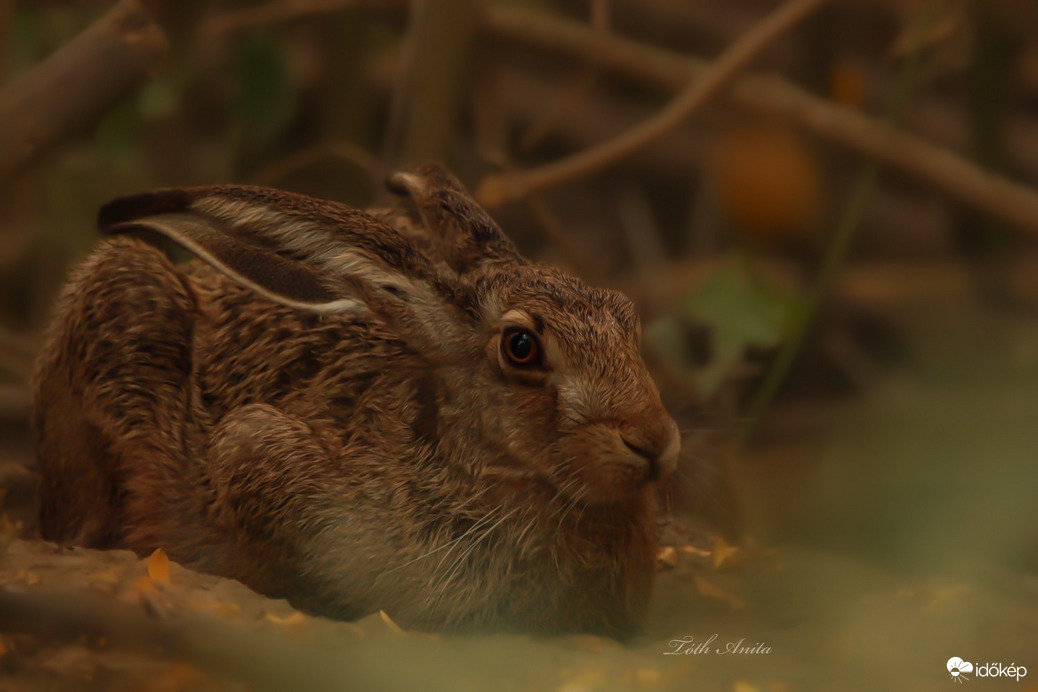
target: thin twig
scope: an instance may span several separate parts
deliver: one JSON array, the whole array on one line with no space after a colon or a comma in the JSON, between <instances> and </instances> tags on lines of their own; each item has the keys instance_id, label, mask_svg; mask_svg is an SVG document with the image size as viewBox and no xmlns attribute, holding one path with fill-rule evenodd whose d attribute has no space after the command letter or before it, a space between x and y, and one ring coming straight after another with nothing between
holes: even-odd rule
<instances>
[{"instance_id":1,"label":"thin twig","mask_svg":"<svg viewBox=\"0 0 1038 692\"><path fill-rule=\"evenodd\" d=\"M732 103L790 121L822 138L839 144L916 178L952 198L1025 231L1038 234L1038 192L1005 177L989 172L947 149L925 142L880 120L815 96L779 77L747 74L737 78L725 93ZM687 85L689 79L702 79L708 69L708 63L613 35L602 36L578 22L495 5L484 14L483 29L495 36L590 61L618 75L670 89L680 89Z\"/></svg>"},{"instance_id":2,"label":"thin twig","mask_svg":"<svg viewBox=\"0 0 1038 692\"><path fill-rule=\"evenodd\" d=\"M744 446L756 430L762 417L777 395L802 348L810 329L826 300L831 296L833 285L844 263L862 220L868 203L879 179L880 164L873 160L866 168L856 182L849 201L824 258L821 269L803 307L794 313L788 336L750 402L739 436L739 443ZM901 71L886 114L887 122L894 123L901 118L915 82L919 47L912 52ZM929 17L925 16L919 25L927 27Z\"/></svg>"},{"instance_id":3,"label":"thin twig","mask_svg":"<svg viewBox=\"0 0 1038 692\"><path fill-rule=\"evenodd\" d=\"M721 55L700 79L694 81L681 92L657 115L633 129L594 148L539 168L515 174L500 174L485 178L475 194L486 206L495 207L519 199L533 191L545 189L592 174L630 155L679 126L697 109L724 86L768 45L824 4L825 0L790 0L768 16Z\"/></svg>"}]
</instances>

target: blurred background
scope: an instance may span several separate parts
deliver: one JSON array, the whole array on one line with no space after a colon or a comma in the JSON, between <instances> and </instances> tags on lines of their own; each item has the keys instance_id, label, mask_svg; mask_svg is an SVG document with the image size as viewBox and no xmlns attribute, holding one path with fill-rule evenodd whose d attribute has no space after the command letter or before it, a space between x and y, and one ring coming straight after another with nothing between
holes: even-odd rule
<instances>
[{"instance_id":1,"label":"blurred background","mask_svg":"<svg viewBox=\"0 0 1038 692\"><path fill-rule=\"evenodd\" d=\"M5 179L0 195L0 465L11 521L33 532L29 378L52 298L69 268L94 245L96 209L113 197L153 188L235 182L275 186L363 207L389 204L381 180L401 164L428 159L445 160L528 255L629 294L642 309L646 360L685 435L682 465L666 499L679 544L797 547L912 579L968 580L993 568L1020 580L1015 597L1033 612L1038 556L1038 103L1038 5L1032 0L833 0L776 39L716 95L671 129L612 164L524 192L521 176L628 131L656 115L718 55L781 4L770 0L531 0L175 2L142 2L161 33L132 60L100 55L98 73L130 72L120 90L78 85L97 104L14 165L0 160ZM23 99L36 70L113 7L101 0L0 1L0 71L9 96L0 98L0 139L50 112L65 83ZM1038 635L1031 624L1006 637L1034 653ZM804 572L840 582L848 573L804 566Z\"/></svg>"}]
</instances>

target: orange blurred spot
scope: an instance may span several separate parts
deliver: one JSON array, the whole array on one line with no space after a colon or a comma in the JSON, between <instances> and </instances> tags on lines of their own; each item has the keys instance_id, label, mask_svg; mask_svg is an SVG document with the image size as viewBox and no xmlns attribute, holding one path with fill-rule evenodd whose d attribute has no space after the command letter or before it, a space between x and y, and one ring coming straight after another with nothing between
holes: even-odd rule
<instances>
[{"instance_id":1,"label":"orange blurred spot","mask_svg":"<svg viewBox=\"0 0 1038 692\"><path fill-rule=\"evenodd\" d=\"M824 194L820 163L801 138L790 131L778 127L744 126L721 134L709 165L723 211L746 239L769 246L782 245L814 234L822 210Z\"/></svg>"},{"instance_id":2,"label":"orange blurred spot","mask_svg":"<svg viewBox=\"0 0 1038 692\"><path fill-rule=\"evenodd\" d=\"M840 104L855 107L861 106L865 100L867 89L866 77L861 67L857 62L846 59L837 61L831 68L829 90L831 99Z\"/></svg>"}]
</instances>

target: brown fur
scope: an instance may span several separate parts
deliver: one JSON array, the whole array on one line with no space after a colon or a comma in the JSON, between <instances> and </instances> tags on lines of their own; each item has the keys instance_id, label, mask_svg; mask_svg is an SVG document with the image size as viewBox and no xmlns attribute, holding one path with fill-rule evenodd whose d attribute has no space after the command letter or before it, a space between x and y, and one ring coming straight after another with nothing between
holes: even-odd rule
<instances>
[{"instance_id":1,"label":"brown fur","mask_svg":"<svg viewBox=\"0 0 1038 692\"><path fill-rule=\"evenodd\" d=\"M176 190L117 201L102 211L101 229L114 234L74 273L60 298L36 376L34 416L42 481L41 531L51 540L97 547L127 546L143 554L160 547L182 564L230 577L316 613L349 619L382 608L404 626L428 630L629 633L636 627L651 591L655 559L654 486L676 461L676 432L638 355L639 324L630 302L619 293L592 288L551 268L529 264L448 173L431 165L393 182L414 196L419 218L397 213L380 219L343 206L276 191L233 187ZM546 356L545 369L515 368L501 355L501 333L511 325L535 331ZM185 247L211 249L215 259L174 264L154 241L154 228ZM283 291L286 259L320 282L319 290ZM320 311L277 303L276 296L322 295ZM227 259L228 242L241 244L243 264ZM250 281L272 292L275 301L256 294ZM347 307L327 309L329 295Z\"/></svg>"}]
</instances>

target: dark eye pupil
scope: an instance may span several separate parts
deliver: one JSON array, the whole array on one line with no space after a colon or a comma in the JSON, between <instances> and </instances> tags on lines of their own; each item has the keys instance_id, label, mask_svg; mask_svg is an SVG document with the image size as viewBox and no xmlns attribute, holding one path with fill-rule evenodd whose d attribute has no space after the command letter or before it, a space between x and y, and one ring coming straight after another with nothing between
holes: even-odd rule
<instances>
[{"instance_id":1,"label":"dark eye pupil","mask_svg":"<svg viewBox=\"0 0 1038 692\"><path fill-rule=\"evenodd\" d=\"M512 336L509 342L509 347L512 355L516 360L525 361L530 358L533 353L535 346L532 338L527 332L518 332Z\"/></svg>"}]
</instances>

